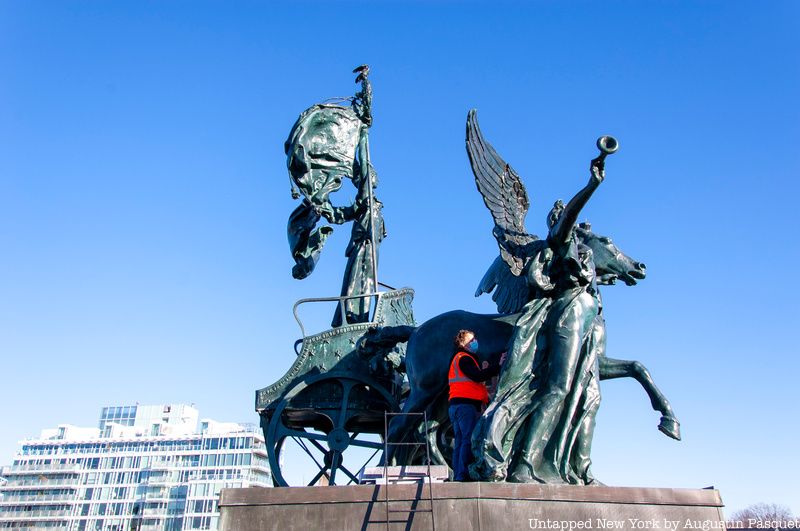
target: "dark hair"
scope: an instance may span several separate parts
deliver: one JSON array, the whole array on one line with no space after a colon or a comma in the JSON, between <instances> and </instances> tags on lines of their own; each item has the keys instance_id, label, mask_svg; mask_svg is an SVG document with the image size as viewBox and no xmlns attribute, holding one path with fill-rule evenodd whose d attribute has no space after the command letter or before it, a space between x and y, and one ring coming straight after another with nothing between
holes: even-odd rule
<instances>
[{"instance_id":1,"label":"dark hair","mask_svg":"<svg viewBox=\"0 0 800 531\"><path fill-rule=\"evenodd\" d=\"M471 330L461 329L455 336L453 342L454 346L454 350L457 351L461 350L465 347L464 342L465 338L469 335L476 335Z\"/></svg>"}]
</instances>

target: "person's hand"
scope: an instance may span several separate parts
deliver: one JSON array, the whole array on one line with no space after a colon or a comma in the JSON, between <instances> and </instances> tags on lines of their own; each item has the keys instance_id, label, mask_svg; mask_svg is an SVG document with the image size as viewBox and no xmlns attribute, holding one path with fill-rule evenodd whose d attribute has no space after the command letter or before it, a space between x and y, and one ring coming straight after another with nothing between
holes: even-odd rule
<instances>
[{"instance_id":1,"label":"person's hand","mask_svg":"<svg viewBox=\"0 0 800 531\"><path fill-rule=\"evenodd\" d=\"M489 362L484 360L482 363L481 368L484 370L488 368L489 368Z\"/></svg>"},{"instance_id":2,"label":"person's hand","mask_svg":"<svg viewBox=\"0 0 800 531\"><path fill-rule=\"evenodd\" d=\"M507 358L507 352L503 352L500 357L499 363L501 366L504 365L505 362Z\"/></svg>"},{"instance_id":3,"label":"person's hand","mask_svg":"<svg viewBox=\"0 0 800 531\"><path fill-rule=\"evenodd\" d=\"M590 166L591 172L591 179L599 184L604 180L605 176L604 165L604 161L597 159L593 159Z\"/></svg>"},{"instance_id":4,"label":"person's hand","mask_svg":"<svg viewBox=\"0 0 800 531\"><path fill-rule=\"evenodd\" d=\"M333 223L335 218L334 208L329 201L325 201L325 202L321 204L317 204L312 202L312 208L317 215L324 218L329 222Z\"/></svg>"}]
</instances>

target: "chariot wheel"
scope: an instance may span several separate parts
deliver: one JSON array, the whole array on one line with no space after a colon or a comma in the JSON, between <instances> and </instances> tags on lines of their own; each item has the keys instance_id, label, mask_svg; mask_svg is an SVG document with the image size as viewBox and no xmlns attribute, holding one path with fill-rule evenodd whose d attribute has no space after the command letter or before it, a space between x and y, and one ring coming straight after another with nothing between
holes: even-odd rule
<instances>
[{"instance_id":1,"label":"chariot wheel","mask_svg":"<svg viewBox=\"0 0 800 531\"><path fill-rule=\"evenodd\" d=\"M274 484L278 486L300 486L357 484L360 471L366 466L376 466L383 454L384 412L398 412L398 404L392 394L374 381L352 376L325 374L313 378L294 387L281 400L271 417L266 433L267 450Z\"/></svg>"}]
</instances>

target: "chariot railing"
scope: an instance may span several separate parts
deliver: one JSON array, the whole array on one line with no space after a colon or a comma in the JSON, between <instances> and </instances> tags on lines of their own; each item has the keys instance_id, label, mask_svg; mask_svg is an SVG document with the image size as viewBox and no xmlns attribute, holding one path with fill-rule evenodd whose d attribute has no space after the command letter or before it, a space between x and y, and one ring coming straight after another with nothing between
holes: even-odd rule
<instances>
[{"instance_id":1,"label":"chariot railing","mask_svg":"<svg viewBox=\"0 0 800 531\"><path fill-rule=\"evenodd\" d=\"M328 297L316 297L299 299L293 306L293 315L301 330L302 338L297 341L295 345L295 351L298 352L297 347L308 335L301 319L298 313L298 308L302 305L310 303L331 302L336 302L343 322L340 326L345 326L350 324L367 323L374 323L376 317L375 313L377 309L380 297L386 293L385 291L377 291L369 293ZM370 299L369 309L367 313L369 317L367 321L349 322L347 315L347 310L345 304L349 300ZM379 281L379 287L383 287L389 290L395 291L397 289Z\"/></svg>"}]
</instances>

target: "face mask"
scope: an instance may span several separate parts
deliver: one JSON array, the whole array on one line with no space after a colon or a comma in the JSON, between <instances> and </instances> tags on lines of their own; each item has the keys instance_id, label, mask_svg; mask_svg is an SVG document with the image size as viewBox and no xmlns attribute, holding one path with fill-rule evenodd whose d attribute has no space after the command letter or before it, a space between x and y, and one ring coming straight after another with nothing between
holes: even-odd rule
<instances>
[{"instance_id":1,"label":"face mask","mask_svg":"<svg viewBox=\"0 0 800 531\"><path fill-rule=\"evenodd\" d=\"M479 345L478 340L473 338L468 344L467 346L468 350L472 353L476 353Z\"/></svg>"}]
</instances>

